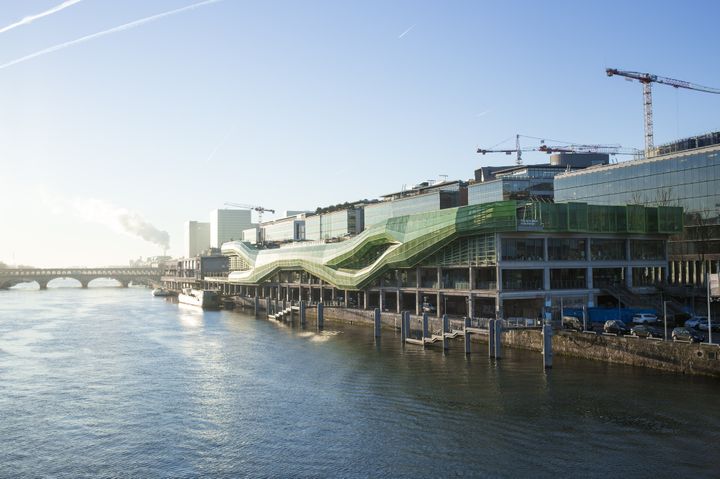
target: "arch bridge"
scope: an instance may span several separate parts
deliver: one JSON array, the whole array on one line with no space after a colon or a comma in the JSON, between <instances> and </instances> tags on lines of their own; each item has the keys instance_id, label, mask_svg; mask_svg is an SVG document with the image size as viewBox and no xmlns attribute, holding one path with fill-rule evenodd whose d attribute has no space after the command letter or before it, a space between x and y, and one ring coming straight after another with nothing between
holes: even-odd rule
<instances>
[{"instance_id":1,"label":"arch bridge","mask_svg":"<svg viewBox=\"0 0 720 479\"><path fill-rule=\"evenodd\" d=\"M47 289L47 284L54 279L75 279L79 281L83 288L87 288L89 283L95 279L113 279L119 281L123 287L128 287L130 282L144 284L150 284L159 282L161 277L161 269L147 267L145 268L56 268L34 269L0 269L0 289L6 289L21 283L32 282L37 282L41 289Z\"/></svg>"}]
</instances>

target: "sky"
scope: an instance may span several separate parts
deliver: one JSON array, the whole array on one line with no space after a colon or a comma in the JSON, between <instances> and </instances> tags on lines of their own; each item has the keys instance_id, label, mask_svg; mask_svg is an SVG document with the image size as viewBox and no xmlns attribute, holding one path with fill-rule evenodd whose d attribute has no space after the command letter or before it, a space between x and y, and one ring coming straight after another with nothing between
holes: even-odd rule
<instances>
[{"instance_id":1,"label":"sky","mask_svg":"<svg viewBox=\"0 0 720 479\"><path fill-rule=\"evenodd\" d=\"M121 265L139 257L182 253L184 221L209 221L209 212L229 202L257 205L276 210L302 210L379 196L428 179L470 179L478 166L512 164L513 157L476 154L477 147L513 146L515 134L579 143L643 148L642 88L638 83L604 75L607 67L651 73L720 88L716 27L720 2L532 1L385 1L95 0L0 0L0 262L43 267ZM657 85L653 89L655 144L719 129L720 96ZM543 153L525 153L525 163L547 162Z\"/></svg>"}]
</instances>

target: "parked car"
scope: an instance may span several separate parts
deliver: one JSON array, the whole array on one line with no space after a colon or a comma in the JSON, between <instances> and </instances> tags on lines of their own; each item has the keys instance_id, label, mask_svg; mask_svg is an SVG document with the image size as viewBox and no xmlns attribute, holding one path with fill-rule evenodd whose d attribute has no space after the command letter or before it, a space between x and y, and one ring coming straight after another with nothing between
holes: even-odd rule
<instances>
[{"instance_id":1,"label":"parked car","mask_svg":"<svg viewBox=\"0 0 720 479\"><path fill-rule=\"evenodd\" d=\"M648 338L664 338L664 331L656 327L645 324L640 325L635 325L630 329L630 333L634 336Z\"/></svg>"},{"instance_id":2,"label":"parked car","mask_svg":"<svg viewBox=\"0 0 720 479\"><path fill-rule=\"evenodd\" d=\"M672 333L672 337L673 341L701 342L704 340L704 335L698 331L694 329L685 327L678 327L673 329Z\"/></svg>"},{"instance_id":3,"label":"parked car","mask_svg":"<svg viewBox=\"0 0 720 479\"><path fill-rule=\"evenodd\" d=\"M613 333L619 335L625 334L629 332L629 330L623 321L619 320L609 320L604 323L603 331L607 333Z\"/></svg>"},{"instance_id":4,"label":"parked car","mask_svg":"<svg viewBox=\"0 0 720 479\"><path fill-rule=\"evenodd\" d=\"M645 313L635 314L632 318L632 322L635 324L649 324L656 323L658 319L655 314Z\"/></svg>"},{"instance_id":5,"label":"parked car","mask_svg":"<svg viewBox=\"0 0 720 479\"><path fill-rule=\"evenodd\" d=\"M689 319L685 321L684 326L687 328L692 328L697 329L701 326L700 325L704 323L706 326L708 318L705 316L694 316Z\"/></svg>"},{"instance_id":6,"label":"parked car","mask_svg":"<svg viewBox=\"0 0 720 479\"><path fill-rule=\"evenodd\" d=\"M710 324L710 328L712 328L712 332L715 333L720 332L720 324L716 321L711 321ZM707 331L707 320L705 321L700 321L695 329L699 329L701 331Z\"/></svg>"},{"instance_id":7,"label":"parked car","mask_svg":"<svg viewBox=\"0 0 720 479\"><path fill-rule=\"evenodd\" d=\"M582 332L586 330L592 331L592 323L588 321L586 324L587 328L585 330L582 319L572 316L564 316L562 319L564 328Z\"/></svg>"}]
</instances>

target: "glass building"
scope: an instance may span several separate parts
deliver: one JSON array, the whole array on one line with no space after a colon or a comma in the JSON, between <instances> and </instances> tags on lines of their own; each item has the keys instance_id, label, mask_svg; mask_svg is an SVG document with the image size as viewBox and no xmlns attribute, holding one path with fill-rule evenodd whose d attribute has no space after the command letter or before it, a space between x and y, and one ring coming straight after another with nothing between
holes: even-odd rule
<instances>
[{"instance_id":1,"label":"glass building","mask_svg":"<svg viewBox=\"0 0 720 479\"><path fill-rule=\"evenodd\" d=\"M596 167L562 174L554 177L555 202L571 202L575 201L606 205L633 204L651 206L679 206L684 208L684 228L682 234L671 237L668 243L668 253L670 261L669 283L680 285L703 285L706 271L717 272L720 265L720 131L682 140L658 147L654 150L655 156L649 158Z\"/></svg>"},{"instance_id":2,"label":"glass building","mask_svg":"<svg viewBox=\"0 0 720 479\"><path fill-rule=\"evenodd\" d=\"M431 185L424 183L412 189L385 195L382 201L366 205L364 209L364 222L366 228L383 223L390 218L421 213L431 212L467 204L462 197L464 185L457 181Z\"/></svg>"}]
</instances>

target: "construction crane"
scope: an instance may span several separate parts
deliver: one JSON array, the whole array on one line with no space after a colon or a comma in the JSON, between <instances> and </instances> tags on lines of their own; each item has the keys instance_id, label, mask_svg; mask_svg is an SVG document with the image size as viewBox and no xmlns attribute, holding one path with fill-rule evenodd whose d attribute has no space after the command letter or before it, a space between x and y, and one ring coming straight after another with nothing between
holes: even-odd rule
<instances>
[{"instance_id":1,"label":"construction crane","mask_svg":"<svg viewBox=\"0 0 720 479\"><path fill-rule=\"evenodd\" d=\"M635 148L625 148L619 145L598 145L572 144L556 146L551 145L541 144L538 150L548 154L557 153L598 153L612 155L625 155L640 156L643 152Z\"/></svg>"},{"instance_id":2,"label":"construction crane","mask_svg":"<svg viewBox=\"0 0 720 479\"><path fill-rule=\"evenodd\" d=\"M224 205L242 209L245 209L255 211L258 213L258 223L261 224L262 222L262 215L266 212L275 213L275 210L267 208L260 206L245 204L233 203L229 202L225 202Z\"/></svg>"},{"instance_id":3,"label":"construction crane","mask_svg":"<svg viewBox=\"0 0 720 479\"><path fill-rule=\"evenodd\" d=\"M617 75L624 77L630 81L636 80L643 84L644 113L645 121L645 154L648 158L654 148L653 131L652 104L652 97L651 84L654 83L666 84L678 88L682 88L710 93L716 94L720 94L720 89L707 87L680 80L658 76L653 74L619 70L611 68L607 68L605 73L609 76Z\"/></svg>"},{"instance_id":4,"label":"construction crane","mask_svg":"<svg viewBox=\"0 0 720 479\"><path fill-rule=\"evenodd\" d=\"M484 149L478 148L476 152L484 155L490 153L503 153L509 155L515 153L516 155L516 165L521 166L522 164L522 152L527 151L538 151L538 148L521 148L520 143L520 137L524 135L516 134L516 147L513 149Z\"/></svg>"},{"instance_id":5,"label":"construction crane","mask_svg":"<svg viewBox=\"0 0 720 479\"><path fill-rule=\"evenodd\" d=\"M516 148L512 149L485 149L479 148L476 152L481 154L496 153L503 153L509 155L515 153L517 154L516 165L522 165L522 152L533 151L543 152L547 154L560 153L601 153L611 155L632 155L638 157L642 152L634 148L624 148L620 145L586 144L575 144L558 140L548 140L557 143L564 143L556 146L546 144L544 139L536 137L521 135L516 136ZM522 148L520 145L520 137L538 140L540 141L540 145L536 147L528 147Z\"/></svg>"}]
</instances>

